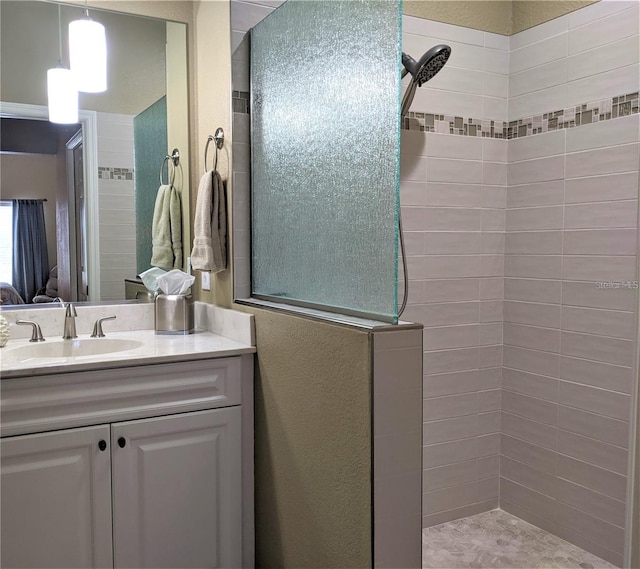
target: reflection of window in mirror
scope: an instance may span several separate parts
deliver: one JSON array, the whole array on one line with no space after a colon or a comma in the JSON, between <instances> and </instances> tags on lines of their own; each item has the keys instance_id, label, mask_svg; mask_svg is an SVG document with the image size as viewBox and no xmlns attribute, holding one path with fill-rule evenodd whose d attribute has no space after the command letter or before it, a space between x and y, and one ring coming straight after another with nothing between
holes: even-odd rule
<instances>
[{"instance_id":1,"label":"reflection of window in mirror","mask_svg":"<svg viewBox=\"0 0 640 569\"><path fill-rule=\"evenodd\" d=\"M12 202L5 200L0 201L0 282L12 284L12 250L13 246L12 225Z\"/></svg>"},{"instance_id":2,"label":"reflection of window in mirror","mask_svg":"<svg viewBox=\"0 0 640 569\"><path fill-rule=\"evenodd\" d=\"M126 300L126 282L150 267L151 248L150 237L154 202L159 188L159 170L165 155L174 147L180 148L181 164L176 186L181 195L183 214L183 250L190 243L188 189L189 171L186 24L96 9L90 9L91 18L105 25L108 56L108 85L106 93L80 93L81 141L71 144L75 131L59 142L66 155L56 163L58 188L48 202L47 224L54 235L49 247L51 266L58 265L61 282L67 283L69 300ZM58 63L58 4L27 0L1 0L0 5L0 117L47 123L46 71ZM68 65L67 40L68 23L82 15L82 6L61 5L63 63ZM24 149L21 156L42 156L42 152ZM3 199L18 197L5 195L6 178L3 173L1 190ZM0 151L1 168L9 160L8 152ZM68 233L60 245L60 231ZM73 184L78 198L71 198ZM77 272L72 270L74 263L79 267Z\"/></svg>"}]
</instances>

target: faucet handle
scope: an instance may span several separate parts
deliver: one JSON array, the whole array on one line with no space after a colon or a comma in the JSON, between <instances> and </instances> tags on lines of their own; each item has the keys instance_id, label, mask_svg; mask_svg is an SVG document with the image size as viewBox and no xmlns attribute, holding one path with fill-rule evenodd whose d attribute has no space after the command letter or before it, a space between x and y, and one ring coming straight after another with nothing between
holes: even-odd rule
<instances>
[{"instance_id":1,"label":"faucet handle","mask_svg":"<svg viewBox=\"0 0 640 569\"><path fill-rule=\"evenodd\" d=\"M106 320L115 320L117 316L113 315L111 316L105 317L97 319L94 325L93 331L90 337L95 338L105 337L102 327L102 322Z\"/></svg>"},{"instance_id":2,"label":"faucet handle","mask_svg":"<svg viewBox=\"0 0 640 569\"><path fill-rule=\"evenodd\" d=\"M18 320L16 322L17 325L30 325L33 327L32 332L32 336L29 342L39 342L46 341L42 334L41 328L40 328L39 324L34 321Z\"/></svg>"},{"instance_id":3,"label":"faucet handle","mask_svg":"<svg viewBox=\"0 0 640 569\"><path fill-rule=\"evenodd\" d=\"M77 317L77 312L75 306L70 302L66 303L66 308L65 317Z\"/></svg>"}]
</instances>

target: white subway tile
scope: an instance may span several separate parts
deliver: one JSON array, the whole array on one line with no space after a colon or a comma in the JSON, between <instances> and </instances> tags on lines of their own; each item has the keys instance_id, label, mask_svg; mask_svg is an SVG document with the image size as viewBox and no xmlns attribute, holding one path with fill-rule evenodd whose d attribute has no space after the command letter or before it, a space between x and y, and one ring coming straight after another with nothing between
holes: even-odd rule
<instances>
[{"instance_id":1,"label":"white subway tile","mask_svg":"<svg viewBox=\"0 0 640 569\"><path fill-rule=\"evenodd\" d=\"M459 232L455 231L439 232L434 232L430 231L425 234L425 253L431 255L452 255L480 253L481 244L479 232Z\"/></svg>"},{"instance_id":2,"label":"white subway tile","mask_svg":"<svg viewBox=\"0 0 640 569\"><path fill-rule=\"evenodd\" d=\"M425 204L429 206L456 207L473 208L482 206L482 189L480 185L466 184L442 183L429 182L426 186Z\"/></svg>"},{"instance_id":3,"label":"white subway tile","mask_svg":"<svg viewBox=\"0 0 640 569\"><path fill-rule=\"evenodd\" d=\"M564 180L553 180L529 184L509 186L507 194L507 208L529 207L562 204L565 182Z\"/></svg>"},{"instance_id":4,"label":"white subway tile","mask_svg":"<svg viewBox=\"0 0 640 569\"><path fill-rule=\"evenodd\" d=\"M484 209L481 214L481 225L482 231L504 231L506 223L506 210Z\"/></svg>"},{"instance_id":5,"label":"white subway tile","mask_svg":"<svg viewBox=\"0 0 640 569\"><path fill-rule=\"evenodd\" d=\"M482 160L482 147L483 139L478 137L462 136L452 136L448 134L426 133L427 145L427 155L431 157L442 158L448 158L470 160Z\"/></svg>"},{"instance_id":6,"label":"white subway tile","mask_svg":"<svg viewBox=\"0 0 640 569\"><path fill-rule=\"evenodd\" d=\"M499 98L484 96L483 99L483 108L481 116L483 119L507 122L508 120L508 98Z\"/></svg>"},{"instance_id":7,"label":"white subway tile","mask_svg":"<svg viewBox=\"0 0 640 569\"><path fill-rule=\"evenodd\" d=\"M633 0L604 0L590 5L570 13L569 16L569 28L571 29L588 24L597 20L611 15L617 12L631 8L638 3Z\"/></svg>"},{"instance_id":8,"label":"white subway tile","mask_svg":"<svg viewBox=\"0 0 640 569\"><path fill-rule=\"evenodd\" d=\"M510 36L510 51L519 49L523 47L549 38L567 32L569 23L568 16L565 15L554 19Z\"/></svg>"},{"instance_id":9,"label":"white subway tile","mask_svg":"<svg viewBox=\"0 0 640 569\"><path fill-rule=\"evenodd\" d=\"M636 271L636 256L574 256L564 255L562 270L562 279L567 280L594 282L631 282L635 279Z\"/></svg>"},{"instance_id":10,"label":"white subway tile","mask_svg":"<svg viewBox=\"0 0 640 569\"><path fill-rule=\"evenodd\" d=\"M490 32L485 32L484 36L485 40L484 46L487 48L503 50L508 52L509 48L509 36L504 35Z\"/></svg>"},{"instance_id":11,"label":"white subway tile","mask_svg":"<svg viewBox=\"0 0 640 569\"><path fill-rule=\"evenodd\" d=\"M506 255L505 260L505 277L535 278L548 279L557 279L561 278L562 272L562 255L530 255Z\"/></svg>"},{"instance_id":12,"label":"white subway tile","mask_svg":"<svg viewBox=\"0 0 640 569\"><path fill-rule=\"evenodd\" d=\"M509 68L511 74L516 73L566 57L567 53L568 35L565 33L544 40L510 52L509 57Z\"/></svg>"},{"instance_id":13,"label":"white subway tile","mask_svg":"<svg viewBox=\"0 0 640 569\"><path fill-rule=\"evenodd\" d=\"M447 65L434 77L428 83L428 88L474 94L483 94L483 79L484 73L481 71L451 67Z\"/></svg>"},{"instance_id":14,"label":"white subway tile","mask_svg":"<svg viewBox=\"0 0 640 569\"><path fill-rule=\"evenodd\" d=\"M474 184L481 183L482 177L482 161L455 160L453 159L428 158L427 165L427 181L463 183Z\"/></svg>"},{"instance_id":15,"label":"white subway tile","mask_svg":"<svg viewBox=\"0 0 640 569\"><path fill-rule=\"evenodd\" d=\"M450 24L429 20L423 20L424 35L426 35L444 40L454 40L461 43L470 44L475 46L484 47L484 32L482 31Z\"/></svg>"},{"instance_id":16,"label":"white subway tile","mask_svg":"<svg viewBox=\"0 0 640 569\"><path fill-rule=\"evenodd\" d=\"M547 112L551 110L559 110L567 107L567 84L563 84L515 97L509 98L509 119L513 120ZM577 102L583 102L582 100Z\"/></svg>"},{"instance_id":17,"label":"white subway tile","mask_svg":"<svg viewBox=\"0 0 640 569\"><path fill-rule=\"evenodd\" d=\"M494 73L486 72L482 74L484 83L483 90L483 94L487 96L499 98L507 98L509 94L509 83L508 76Z\"/></svg>"},{"instance_id":18,"label":"white subway tile","mask_svg":"<svg viewBox=\"0 0 640 569\"><path fill-rule=\"evenodd\" d=\"M424 227L430 230L459 231L476 231L480 230L481 224L481 216L482 210L478 209L452 208L442 207L430 207L424 209L423 215L425 225Z\"/></svg>"},{"instance_id":19,"label":"white subway tile","mask_svg":"<svg viewBox=\"0 0 640 569\"><path fill-rule=\"evenodd\" d=\"M490 186L484 185L482 188L482 207L487 208L493 208L502 209L506 208L507 198L507 186Z\"/></svg>"},{"instance_id":20,"label":"white subway tile","mask_svg":"<svg viewBox=\"0 0 640 569\"><path fill-rule=\"evenodd\" d=\"M505 278L504 288L505 292L505 299L530 303L559 304L561 301L562 289L562 285L561 281L538 280L531 279L509 278Z\"/></svg>"},{"instance_id":21,"label":"white subway tile","mask_svg":"<svg viewBox=\"0 0 640 569\"><path fill-rule=\"evenodd\" d=\"M487 161L498 162L508 162L508 149L510 142L506 140L485 138L483 140L483 159Z\"/></svg>"},{"instance_id":22,"label":"white subway tile","mask_svg":"<svg viewBox=\"0 0 640 569\"><path fill-rule=\"evenodd\" d=\"M639 41L638 34L624 39L587 51L574 55L568 58L567 66L568 72L568 80L570 81L587 77L622 67L638 63L640 58Z\"/></svg>"},{"instance_id":23,"label":"white subway tile","mask_svg":"<svg viewBox=\"0 0 640 569\"><path fill-rule=\"evenodd\" d=\"M639 162L639 144L636 143L580 152L566 154L566 178L572 178L614 173L633 172L638 170Z\"/></svg>"},{"instance_id":24,"label":"white subway tile","mask_svg":"<svg viewBox=\"0 0 640 569\"><path fill-rule=\"evenodd\" d=\"M635 256L637 251L637 231L634 227L633 229L617 229L577 230L565 231L563 237L563 251L565 255L580 255Z\"/></svg>"},{"instance_id":25,"label":"white subway tile","mask_svg":"<svg viewBox=\"0 0 640 569\"><path fill-rule=\"evenodd\" d=\"M566 150L568 153L624 144L638 142L638 136L640 121L640 115L636 114L630 116L584 125L578 128L566 129Z\"/></svg>"},{"instance_id":26,"label":"white subway tile","mask_svg":"<svg viewBox=\"0 0 640 569\"><path fill-rule=\"evenodd\" d=\"M564 167L565 157L561 155L512 163L509 164L508 171L508 179L509 185L517 185L552 180L561 180L564 176Z\"/></svg>"},{"instance_id":27,"label":"white subway tile","mask_svg":"<svg viewBox=\"0 0 640 569\"><path fill-rule=\"evenodd\" d=\"M481 274L481 257L476 255L457 255L453 256L447 255L427 255L425 258L425 265L424 276L435 279L445 279L469 277L479 277Z\"/></svg>"},{"instance_id":28,"label":"white subway tile","mask_svg":"<svg viewBox=\"0 0 640 569\"><path fill-rule=\"evenodd\" d=\"M566 330L627 339L633 339L635 318L633 313L615 311L598 309L569 307L565 306L562 311L562 329Z\"/></svg>"},{"instance_id":29,"label":"white subway tile","mask_svg":"<svg viewBox=\"0 0 640 569\"><path fill-rule=\"evenodd\" d=\"M632 7L582 26L574 28L569 31L569 38L568 51L569 55L573 55L577 53L595 48L618 40L627 37L638 34L639 28L639 20L638 5L636 2Z\"/></svg>"},{"instance_id":30,"label":"white subway tile","mask_svg":"<svg viewBox=\"0 0 640 569\"><path fill-rule=\"evenodd\" d=\"M567 98L568 104L577 104L589 101L595 101L622 94L637 92L640 81L639 64L628 65L628 66L597 74L586 78L570 81L567 85Z\"/></svg>"},{"instance_id":31,"label":"white subway tile","mask_svg":"<svg viewBox=\"0 0 640 569\"><path fill-rule=\"evenodd\" d=\"M628 173L589 177L566 180L565 203L574 203L638 199L639 177L638 172L628 172Z\"/></svg>"},{"instance_id":32,"label":"white subway tile","mask_svg":"<svg viewBox=\"0 0 640 569\"><path fill-rule=\"evenodd\" d=\"M412 107L412 110L419 112L426 112L443 114L448 115L481 118L483 110L483 99L482 95L443 90L430 88L431 82L417 90Z\"/></svg>"},{"instance_id":33,"label":"white subway tile","mask_svg":"<svg viewBox=\"0 0 640 569\"><path fill-rule=\"evenodd\" d=\"M588 229L611 228L635 228L637 224L637 200L625 201L605 202L590 204L583 204L569 205L565 206L565 220L564 225L565 229Z\"/></svg>"},{"instance_id":34,"label":"white subway tile","mask_svg":"<svg viewBox=\"0 0 640 569\"><path fill-rule=\"evenodd\" d=\"M516 97L528 93L535 92L558 85L563 84L567 81L567 63L566 59L561 59L528 70L510 75L509 80L509 96Z\"/></svg>"},{"instance_id":35,"label":"white subway tile","mask_svg":"<svg viewBox=\"0 0 640 569\"><path fill-rule=\"evenodd\" d=\"M509 75L509 53L503 50L489 49L485 47L484 51L484 71L492 73L496 73L505 75Z\"/></svg>"},{"instance_id":36,"label":"white subway tile","mask_svg":"<svg viewBox=\"0 0 640 569\"><path fill-rule=\"evenodd\" d=\"M565 130L560 130L538 135L513 139L509 141L508 148L509 162L515 162L556 155L564 154L565 150ZM566 133L572 131L577 129L569 129Z\"/></svg>"},{"instance_id":37,"label":"white subway tile","mask_svg":"<svg viewBox=\"0 0 640 569\"><path fill-rule=\"evenodd\" d=\"M482 179L482 183L486 185L503 186L507 186L507 164L503 163L485 162L483 164Z\"/></svg>"},{"instance_id":38,"label":"white subway tile","mask_svg":"<svg viewBox=\"0 0 640 569\"><path fill-rule=\"evenodd\" d=\"M427 160L425 157L409 155L402 153L400 160L400 177L401 181L426 181Z\"/></svg>"},{"instance_id":39,"label":"white subway tile","mask_svg":"<svg viewBox=\"0 0 640 569\"><path fill-rule=\"evenodd\" d=\"M408 181L402 180L400 183L400 200L402 206L422 206L426 205L426 184L423 182Z\"/></svg>"},{"instance_id":40,"label":"white subway tile","mask_svg":"<svg viewBox=\"0 0 640 569\"><path fill-rule=\"evenodd\" d=\"M483 49L479 49L475 46L454 41L448 40L445 43L451 47L451 54L446 66L449 66L466 69L479 70L483 69ZM441 38L437 38L430 36L419 35L403 31L402 51L406 54L417 60L433 46L443 43Z\"/></svg>"}]
</instances>

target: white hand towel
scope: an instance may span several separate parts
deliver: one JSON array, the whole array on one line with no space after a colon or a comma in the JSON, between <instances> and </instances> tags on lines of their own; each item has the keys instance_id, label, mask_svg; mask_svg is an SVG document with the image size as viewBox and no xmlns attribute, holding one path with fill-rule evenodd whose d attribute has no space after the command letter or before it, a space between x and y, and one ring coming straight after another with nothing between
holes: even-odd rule
<instances>
[{"instance_id":1,"label":"white hand towel","mask_svg":"<svg viewBox=\"0 0 640 569\"><path fill-rule=\"evenodd\" d=\"M191 254L191 264L193 269L219 272L226 269L226 205L224 184L218 172L210 171L202 176L199 186L196 204L193 248Z\"/></svg>"},{"instance_id":2,"label":"white hand towel","mask_svg":"<svg viewBox=\"0 0 640 569\"><path fill-rule=\"evenodd\" d=\"M166 269L182 268L182 256L181 213L180 196L172 185L160 185L156 199L152 225L152 255L150 265Z\"/></svg>"}]
</instances>

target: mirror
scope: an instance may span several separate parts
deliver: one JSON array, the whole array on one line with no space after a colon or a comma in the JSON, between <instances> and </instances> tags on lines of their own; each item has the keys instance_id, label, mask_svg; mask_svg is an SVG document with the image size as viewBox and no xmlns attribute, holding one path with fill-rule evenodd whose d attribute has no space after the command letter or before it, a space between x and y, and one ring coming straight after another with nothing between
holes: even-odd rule
<instances>
[{"instance_id":1,"label":"mirror","mask_svg":"<svg viewBox=\"0 0 640 569\"><path fill-rule=\"evenodd\" d=\"M0 61L0 124L2 128L0 159L0 200L44 199L49 265L57 268L58 296L68 301L118 301L136 298L137 292L146 290L135 277L150 267L153 211L159 186L175 174L174 185L181 197L183 251L190 250L189 218L187 24L90 8L89 16L106 27L108 61L108 87L105 93L79 93L79 125L53 125L47 121L46 70L57 65L60 42L63 64L68 65L67 23L83 16L83 7L28 0L2 0L0 7L1 30ZM173 172L173 162L164 159L176 147L181 155ZM182 265L176 268L186 269L186 254ZM5 253L0 245L0 261Z\"/></svg>"}]
</instances>

